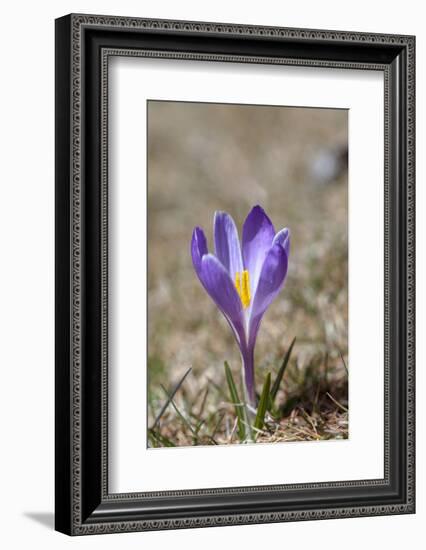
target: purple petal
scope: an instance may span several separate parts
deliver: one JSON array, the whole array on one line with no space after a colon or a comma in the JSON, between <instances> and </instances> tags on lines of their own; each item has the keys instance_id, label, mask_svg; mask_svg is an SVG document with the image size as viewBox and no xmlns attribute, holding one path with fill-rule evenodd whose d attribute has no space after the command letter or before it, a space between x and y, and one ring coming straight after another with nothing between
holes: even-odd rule
<instances>
[{"instance_id":1,"label":"purple petal","mask_svg":"<svg viewBox=\"0 0 426 550\"><path fill-rule=\"evenodd\" d=\"M289 257L290 249L290 231L288 228L284 228L276 234L273 240L273 245L277 243L281 245L284 249L286 251L287 257L288 258Z\"/></svg>"},{"instance_id":2,"label":"purple petal","mask_svg":"<svg viewBox=\"0 0 426 550\"><path fill-rule=\"evenodd\" d=\"M241 301L234 284L229 274L219 260L213 254L207 254L202 257L200 268L198 270L194 262L194 266L201 282L208 293L227 320L233 330L238 343L241 349L245 348L246 344L245 329L245 321L243 309Z\"/></svg>"},{"instance_id":3,"label":"purple petal","mask_svg":"<svg viewBox=\"0 0 426 550\"><path fill-rule=\"evenodd\" d=\"M216 212L214 218L214 232L215 254L219 260L228 272L234 281L236 272L242 272L243 266L240 243L236 226L234 221L231 216L224 212Z\"/></svg>"},{"instance_id":4,"label":"purple petal","mask_svg":"<svg viewBox=\"0 0 426 550\"><path fill-rule=\"evenodd\" d=\"M260 206L255 206L248 215L244 223L242 238L242 246L244 266L249 272L251 296L255 294L261 271L267 254L271 247L275 235L275 231L272 223L264 211Z\"/></svg>"},{"instance_id":5,"label":"purple petal","mask_svg":"<svg viewBox=\"0 0 426 550\"><path fill-rule=\"evenodd\" d=\"M204 232L200 227L194 227L191 243L191 253L194 267L198 275L201 268L201 261L203 256L208 253L207 242Z\"/></svg>"},{"instance_id":6,"label":"purple petal","mask_svg":"<svg viewBox=\"0 0 426 550\"><path fill-rule=\"evenodd\" d=\"M261 320L266 310L275 298L281 289L286 277L288 265L288 259L286 251L281 245L277 243L269 250L262 269L257 288L250 311L249 325L248 330L249 337L248 344L249 349L254 347Z\"/></svg>"}]
</instances>

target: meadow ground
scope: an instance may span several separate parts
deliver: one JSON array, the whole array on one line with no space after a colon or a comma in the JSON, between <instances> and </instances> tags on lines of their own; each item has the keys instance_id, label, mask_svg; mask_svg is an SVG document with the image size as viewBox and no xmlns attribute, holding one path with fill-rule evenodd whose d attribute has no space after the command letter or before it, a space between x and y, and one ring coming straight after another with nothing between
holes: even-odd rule
<instances>
[{"instance_id":1,"label":"meadow ground","mask_svg":"<svg viewBox=\"0 0 426 550\"><path fill-rule=\"evenodd\" d=\"M254 434L257 442L270 442L348 438L348 294L347 171L339 156L347 145L347 112L342 110L193 104L166 102L149 102L148 113L148 421L150 447L239 443L237 420L225 376L224 361L228 362L238 388L241 382L241 361L238 348L226 322L202 287L193 269L189 248L193 226L203 226L212 250L212 223L215 210L225 210L233 216L240 230L245 217L253 205L261 204L278 230L285 226L291 229L291 250L288 276L284 288L264 316L256 344L256 387L259 394L268 371L275 377L292 340L296 340L276 398L276 406L266 413L264 426Z\"/></svg>"}]
</instances>

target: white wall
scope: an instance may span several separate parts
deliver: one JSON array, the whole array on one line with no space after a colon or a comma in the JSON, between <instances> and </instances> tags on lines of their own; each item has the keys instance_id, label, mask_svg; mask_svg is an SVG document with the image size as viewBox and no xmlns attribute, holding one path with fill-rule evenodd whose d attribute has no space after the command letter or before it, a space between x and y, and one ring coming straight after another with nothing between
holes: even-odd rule
<instances>
[{"instance_id":1,"label":"white wall","mask_svg":"<svg viewBox=\"0 0 426 550\"><path fill-rule=\"evenodd\" d=\"M266 542L272 547L329 549L333 548L358 549L361 542L391 550L424 537L426 516L425 497L425 425L426 409L422 394L426 389L426 378L423 367L425 356L425 291L420 282L425 280L425 162L423 153L426 147L425 101L426 93L426 32L421 1L383 1L299 0L295 2L213 0L209 2L178 0L134 2L127 0L87 0L83 3L57 0L50 2L10 2L2 6L1 53L1 92L0 236L1 240L0 329L1 339L0 428L0 541L6 549L33 547L61 549L69 546L97 548L128 548L151 547L203 548L232 547L233 543L253 550ZM416 516L372 518L138 534L71 539L53 531L53 290L54 242L53 238L54 52L53 48L54 18L70 12L81 12L110 14L348 30L413 34L417 34L417 50L418 236L418 406L418 511Z\"/></svg>"}]
</instances>

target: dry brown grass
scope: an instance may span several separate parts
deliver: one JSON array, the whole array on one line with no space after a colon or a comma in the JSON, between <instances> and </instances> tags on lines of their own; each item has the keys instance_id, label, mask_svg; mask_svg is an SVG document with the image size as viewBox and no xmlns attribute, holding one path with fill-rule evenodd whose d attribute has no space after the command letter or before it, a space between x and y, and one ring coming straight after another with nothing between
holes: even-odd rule
<instances>
[{"instance_id":1,"label":"dry brown grass","mask_svg":"<svg viewBox=\"0 0 426 550\"><path fill-rule=\"evenodd\" d=\"M164 388L169 393L190 366L191 371L165 412L150 439L152 446L235 443L235 417L226 386L223 364L227 359L237 380L241 377L239 352L228 326L201 286L193 270L188 248L193 227L203 225L211 244L213 214L216 209L231 212L239 228L250 208L258 202L266 209L277 229L287 225L292 230L292 246L288 278L284 289L264 316L256 347L256 375L258 392L268 371L275 375L292 338L298 338L277 399L279 406L275 417L269 416L264 431L256 440L264 442L346 438L348 434L348 403L347 372L342 359L347 363L347 173L327 184L318 185L310 175L311 160L320 150L347 143L347 112L331 110L184 104L152 102L149 107L149 146L148 231L149 253L148 276L148 367L149 427L153 424L167 398Z\"/></svg>"}]
</instances>

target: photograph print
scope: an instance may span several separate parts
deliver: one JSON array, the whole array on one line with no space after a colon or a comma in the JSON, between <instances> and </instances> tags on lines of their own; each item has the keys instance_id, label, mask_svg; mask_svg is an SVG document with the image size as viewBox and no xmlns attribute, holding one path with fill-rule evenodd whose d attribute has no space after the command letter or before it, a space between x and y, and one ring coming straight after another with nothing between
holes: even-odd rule
<instances>
[{"instance_id":1,"label":"photograph print","mask_svg":"<svg viewBox=\"0 0 426 550\"><path fill-rule=\"evenodd\" d=\"M350 367L348 344L348 112L344 109L148 100L147 104L148 212L148 306L147 447L152 448L341 440L349 438L348 372Z\"/></svg>"}]
</instances>

